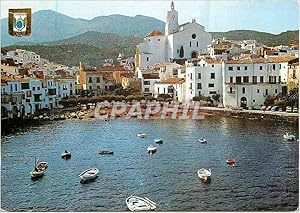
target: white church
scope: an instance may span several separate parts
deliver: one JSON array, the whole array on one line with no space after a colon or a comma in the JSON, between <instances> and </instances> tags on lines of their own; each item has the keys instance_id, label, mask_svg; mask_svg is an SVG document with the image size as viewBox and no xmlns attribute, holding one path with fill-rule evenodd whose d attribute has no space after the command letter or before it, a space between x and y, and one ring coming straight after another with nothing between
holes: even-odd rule
<instances>
[{"instance_id":1,"label":"white church","mask_svg":"<svg viewBox=\"0 0 300 213\"><path fill-rule=\"evenodd\" d=\"M200 54L205 52L212 39L212 35L205 31L205 27L197 23L195 19L192 20L192 22L188 22L181 25L178 24L178 12L174 8L174 3L172 0L171 5L171 10L167 12L165 31L165 34L162 33L156 30L156 31L151 32L145 37L143 42L137 45L136 53L135 57L136 63L136 70L142 72L148 70L150 66L156 63L165 63L173 61L175 59L179 59L198 58Z\"/></svg>"}]
</instances>

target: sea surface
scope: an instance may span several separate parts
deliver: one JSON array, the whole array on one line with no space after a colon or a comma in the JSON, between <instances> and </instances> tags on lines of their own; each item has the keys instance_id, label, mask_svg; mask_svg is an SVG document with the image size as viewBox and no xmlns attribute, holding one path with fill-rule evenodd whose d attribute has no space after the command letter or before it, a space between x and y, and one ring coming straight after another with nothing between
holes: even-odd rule
<instances>
[{"instance_id":1,"label":"sea surface","mask_svg":"<svg viewBox=\"0 0 300 213\"><path fill-rule=\"evenodd\" d=\"M290 142L283 139L284 132L288 131L298 135L298 128L279 123L228 118L213 117L202 120L112 120L108 121L92 120L76 120L54 121L42 126L36 127L26 132L2 140L1 147L1 208L8 211L128 211L125 201L128 196L133 195L149 198L158 204L156 211L279 211L296 210L298 206L299 186L299 164L298 160L299 150L299 145L298 141ZM29 174L34 165L35 157L42 161L46 161L50 164L43 178L36 181L32 181ZM98 179L87 184L80 184L79 173L94 166L100 170ZM212 174L211 183L204 183L197 177L197 171L202 168L211 169ZM72 152L71 160L62 160L61 153L66 149ZM147 147L151 144L157 146L158 150L154 155L147 154ZM108 156L98 155L99 150L112 150L116 154ZM226 159L230 157L234 157L236 161L236 167L227 166ZM153 142L154 138L163 138L163 144L159 145ZM202 144L197 141L200 137L207 138L208 144ZM137 137L137 133L147 133L147 139Z\"/></svg>"}]
</instances>

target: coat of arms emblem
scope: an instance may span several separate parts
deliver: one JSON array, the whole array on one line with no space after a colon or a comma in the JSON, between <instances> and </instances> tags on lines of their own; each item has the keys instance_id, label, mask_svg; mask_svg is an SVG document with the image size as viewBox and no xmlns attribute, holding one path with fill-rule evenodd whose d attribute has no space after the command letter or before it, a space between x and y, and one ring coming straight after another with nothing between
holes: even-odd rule
<instances>
[{"instance_id":1,"label":"coat of arms emblem","mask_svg":"<svg viewBox=\"0 0 300 213\"><path fill-rule=\"evenodd\" d=\"M9 30L9 34L13 36L27 36L31 34L31 9L9 9L9 16L8 20Z\"/></svg>"}]
</instances>

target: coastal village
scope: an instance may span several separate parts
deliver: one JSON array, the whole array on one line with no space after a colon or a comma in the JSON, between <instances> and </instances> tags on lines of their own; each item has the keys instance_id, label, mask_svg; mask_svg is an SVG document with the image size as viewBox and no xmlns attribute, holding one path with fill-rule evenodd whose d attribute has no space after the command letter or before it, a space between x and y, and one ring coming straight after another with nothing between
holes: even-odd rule
<instances>
[{"instance_id":1,"label":"coastal village","mask_svg":"<svg viewBox=\"0 0 300 213\"><path fill-rule=\"evenodd\" d=\"M232 40L225 38L213 38L211 34L205 31L205 27L200 24L194 19L190 22L178 24L178 14L173 1L167 13L165 32L161 32L155 29L144 37L144 41L137 45L135 56L125 56L121 53L114 59L108 59L97 67L92 67L79 61L77 67L70 67L60 64L56 64L31 51L17 49L10 51L1 50L1 109L2 119L33 117L46 109L50 111L54 109L68 107L66 103L75 102L75 106L84 98L104 99L133 100L154 100L185 103L199 100L201 105L229 109L268 110L294 112L298 113L298 101L299 71L299 48L298 41L291 42L290 46L267 46L254 40Z\"/></svg>"}]
</instances>

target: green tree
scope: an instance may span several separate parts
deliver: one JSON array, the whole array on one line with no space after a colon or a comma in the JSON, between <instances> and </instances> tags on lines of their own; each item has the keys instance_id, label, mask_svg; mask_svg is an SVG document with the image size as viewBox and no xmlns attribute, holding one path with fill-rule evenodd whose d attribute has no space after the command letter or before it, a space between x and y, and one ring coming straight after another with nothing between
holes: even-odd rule
<instances>
[{"instance_id":1,"label":"green tree","mask_svg":"<svg viewBox=\"0 0 300 213\"><path fill-rule=\"evenodd\" d=\"M182 45L180 48L179 55L179 57L182 58L184 57L184 50Z\"/></svg>"}]
</instances>

